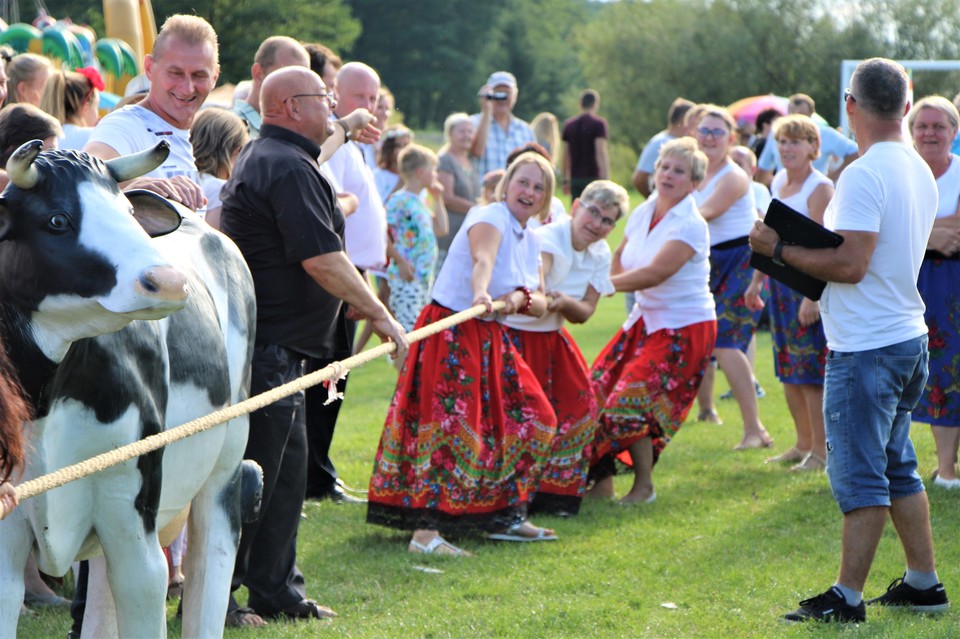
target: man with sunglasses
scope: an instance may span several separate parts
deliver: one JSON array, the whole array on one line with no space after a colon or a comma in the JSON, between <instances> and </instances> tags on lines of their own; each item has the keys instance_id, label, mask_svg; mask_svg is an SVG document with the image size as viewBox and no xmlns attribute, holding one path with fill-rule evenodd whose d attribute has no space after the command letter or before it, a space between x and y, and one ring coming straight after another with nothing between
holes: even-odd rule
<instances>
[{"instance_id":1,"label":"man with sunglasses","mask_svg":"<svg viewBox=\"0 0 960 639\"><path fill-rule=\"evenodd\" d=\"M860 63L852 77L845 108L861 154L841 176L824 217L825 225L845 238L837 248L811 249L787 244L769 227L758 221L749 238L754 251L828 282L820 303L828 349L823 403L827 438L827 471L833 493L843 514L840 572L834 585L824 593L800 602L800 608L784 616L785 621L864 622L866 603L930 613L947 612L950 603L936 572L927 496L917 470L917 459L910 437L911 412L916 408L927 378L927 331L917 278L938 206L936 182L929 167L903 135L902 120L910 108L908 97L909 80L901 64L877 57ZM889 514L906 555L906 572L879 597L863 602L863 589Z\"/></svg>"},{"instance_id":2,"label":"man with sunglasses","mask_svg":"<svg viewBox=\"0 0 960 639\"><path fill-rule=\"evenodd\" d=\"M276 70L263 80L261 98L263 122L259 137L245 146L223 191L222 229L240 248L252 272L257 296L257 330L250 393L258 394L306 374L309 362L332 359L337 353L350 352L345 308L348 303L370 318L378 334L399 344L400 357L407 346L403 330L373 294L344 252L344 219L332 187L319 171L320 147L336 129L345 129L347 125L329 120L332 97L317 74L299 65ZM264 470L264 488L260 519L243 527L234 578L234 589L244 584L249 591L248 608L239 608L233 601L227 624L257 626L266 618L318 619L334 616L333 611L306 598L303 576L296 567L296 543L307 473L307 420L312 406L301 392L251 414L249 437L245 457L257 461ZM320 385L311 389L328 395Z\"/></svg>"}]
</instances>

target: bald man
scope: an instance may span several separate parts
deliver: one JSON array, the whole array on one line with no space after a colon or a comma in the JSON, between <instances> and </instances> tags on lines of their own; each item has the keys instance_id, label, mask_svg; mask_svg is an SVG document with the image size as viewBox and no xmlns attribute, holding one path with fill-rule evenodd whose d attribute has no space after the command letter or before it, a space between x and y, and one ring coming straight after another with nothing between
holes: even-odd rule
<instances>
[{"instance_id":1,"label":"bald man","mask_svg":"<svg viewBox=\"0 0 960 639\"><path fill-rule=\"evenodd\" d=\"M377 299L344 253L344 218L330 184L320 173L317 158L331 133L346 126L330 119L331 94L318 75L306 68L293 66L276 70L265 78L261 92L262 124L259 137L242 149L233 174L223 189L222 230L237 244L251 269L257 294L257 336L253 357L251 394L258 394L304 375L306 360L326 361L349 347L344 301L371 319L380 335L397 343L402 355L408 345L402 328ZM333 611L306 598L303 578L296 567L296 542L306 478L306 404L301 393L251 414L249 438L245 457L257 461L264 471L264 489L260 520L244 525L234 577L234 590L243 584L250 591L246 609L232 602L226 623L235 626L256 626L271 618L317 619L334 616Z\"/></svg>"}]
</instances>

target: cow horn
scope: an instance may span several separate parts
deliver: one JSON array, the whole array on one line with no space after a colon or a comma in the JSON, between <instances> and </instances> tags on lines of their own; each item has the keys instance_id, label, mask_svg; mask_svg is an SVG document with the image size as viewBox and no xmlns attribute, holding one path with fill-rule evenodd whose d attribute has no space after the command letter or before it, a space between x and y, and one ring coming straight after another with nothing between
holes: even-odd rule
<instances>
[{"instance_id":1,"label":"cow horn","mask_svg":"<svg viewBox=\"0 0 960 639\"><path fill-rule=\"evenodd\" d=\"M39 178L39 171L33 164L43 147L43 142L39 140L33 140L23 144L12 154L7 163L6 169L12 183L24 190L32 189L36 184Z\"/></svg>"},{"instance_id":2,"label":"cow horn","mask_svg":"<svg viewBox=\"0 0 960 639\"><path fill-rule=\"evenodd\" d=\"M112 159L105 162L108 170L117 183L122 183L148 173L158 167L167 159L170 149L169 143L162 139L154 148L125 156Z\"/></svg>"}]
</instances>

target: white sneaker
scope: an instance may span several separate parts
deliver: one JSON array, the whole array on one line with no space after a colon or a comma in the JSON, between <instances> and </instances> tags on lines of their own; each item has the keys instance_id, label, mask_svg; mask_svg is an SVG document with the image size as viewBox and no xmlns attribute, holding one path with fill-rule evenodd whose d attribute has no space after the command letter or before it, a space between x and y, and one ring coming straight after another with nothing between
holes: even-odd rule
<instances>
[{"instance_id":1,"label":"white sneaker","mask_svg":"<svg viewBox=\"0 0 960 639\"><path fill-rule=\"evenodd\" d=\"M934 485L947 489L952 490L956 489L960 489L960 479L945 479L937 475L933 481Z\"/></svg>"}]
</instances>

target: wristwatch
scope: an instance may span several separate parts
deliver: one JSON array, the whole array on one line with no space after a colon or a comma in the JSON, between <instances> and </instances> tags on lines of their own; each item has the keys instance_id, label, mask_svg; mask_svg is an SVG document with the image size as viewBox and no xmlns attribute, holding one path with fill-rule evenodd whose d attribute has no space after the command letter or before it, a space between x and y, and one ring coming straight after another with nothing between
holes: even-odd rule
<instances>
[{"instance_id":1,"label":"wristwatch","mask_svg":"<svg viewBox=\"0 0 960 639\"><path fill-rule=\"evenodd\" d=\"M773 263L779 266L786 266L782 259L782 252L784 248L787 244L782 241L778 241L775 246L773 253L772 258Z\"/></svg>"},{"instance_id":2,"label":"wristwatch","mask_svg":"<svg viewBox=\"0 0 960 639\"><path fill-rule=\"evenodd\" d=\"M335 123L342 127L344 131L345 137L345 141L348 141L352 139L352 132L346 122L341 119L337 119L339 120L335 120Z\"/></svg>"}]
</instances>

